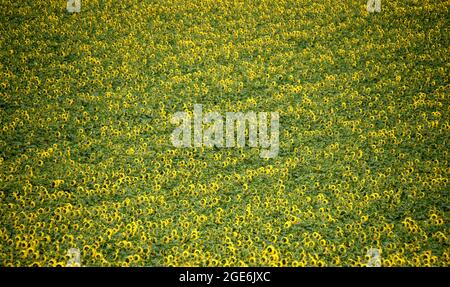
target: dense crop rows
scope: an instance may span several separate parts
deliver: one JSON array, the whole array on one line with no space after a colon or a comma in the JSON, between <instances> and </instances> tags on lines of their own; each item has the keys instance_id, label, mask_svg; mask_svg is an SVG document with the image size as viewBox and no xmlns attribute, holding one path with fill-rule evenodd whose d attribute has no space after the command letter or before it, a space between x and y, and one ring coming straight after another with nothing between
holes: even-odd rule
<instances>
[{"instance_id":1,"label":"dense crop rows","mask_svg":"<svg viewBox=\"0 0 450 287\"><path fill-rule=\"evenodd\" d=\"M368 248L380 248L383 266L448 266L450 261L448 164L449 106L449 44L448 1L434 0L383 1L382 13L368 14L364 0L247 1L161 0L82 1L81 13L68 14L63 1L36 0L30 1L0 0L0 266L66 266L68 248L80 248L83 266L193 265L224 266L361 266L366 264ZM278 111L280 115L280 153L275 159L260 159L258 148L225 149L207 148L176 149L172 145L170 115L181 110L191 111L195 103L202 104L205 111Z\"/></svg>"}]
</instances>

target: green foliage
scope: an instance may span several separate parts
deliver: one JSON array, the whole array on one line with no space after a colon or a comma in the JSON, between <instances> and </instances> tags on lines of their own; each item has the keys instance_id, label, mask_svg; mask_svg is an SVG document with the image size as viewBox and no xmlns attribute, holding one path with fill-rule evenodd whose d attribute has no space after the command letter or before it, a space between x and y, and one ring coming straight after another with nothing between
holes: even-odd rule
<instances>
[{"instance_id":1,"label":"green foliage","mask_svg":"<svg viewBox=\"0 0 450 287\"><path fill-rule=\"evenodd\" d=\"M449 266L448 136L449 132L448 69L448 2L436 0L414 1L383 1L382 13L368 14L363 0L282 1L102 0L82 1L81 13L67 14L64 1L23 1L3 0L0 4L0 208L0 264L6 266L66 266L68 248L80 248L82 265L93 266L241 266L365 266L368 248L380 248L383 266ZM276 159L259 159L257 148L229 149L174 149L169 138L174 127L169 120L172 113L184 110L191 111L195 103L202 104L205 111L278 111L280 115L280 153Z\"/></svg>"}]
</instances>

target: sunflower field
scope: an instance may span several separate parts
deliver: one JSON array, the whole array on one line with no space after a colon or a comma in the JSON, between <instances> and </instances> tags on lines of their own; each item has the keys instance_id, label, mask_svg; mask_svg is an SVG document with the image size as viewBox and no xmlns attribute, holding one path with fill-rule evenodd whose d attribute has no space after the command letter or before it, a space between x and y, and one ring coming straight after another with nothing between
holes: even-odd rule
<instances>
[{"instance_id":1,"label":"sunflower field","mask_svg":"<svg viewBox=\"0 0 450 287\"><path fill-rule=\"evenodd\" d=\"M68 13L65 0L0 0L0 266L67 266L68 250L80 250L81 266L367 266L369 249L380 250L381 266L449 266L449 154L449 0L383 0L381 13L368 13L365 0L82 0L80 13ZM270 159L259 158L259 148L175 148L169 140L174 127L169 118L178 111L192 111L194 104L202 104L205 111L271 111L280 113L280 149L277 157Z\"/></svg>"}]
</instances>

